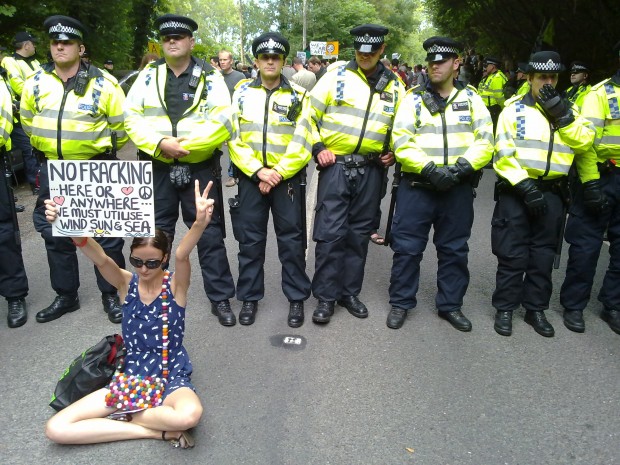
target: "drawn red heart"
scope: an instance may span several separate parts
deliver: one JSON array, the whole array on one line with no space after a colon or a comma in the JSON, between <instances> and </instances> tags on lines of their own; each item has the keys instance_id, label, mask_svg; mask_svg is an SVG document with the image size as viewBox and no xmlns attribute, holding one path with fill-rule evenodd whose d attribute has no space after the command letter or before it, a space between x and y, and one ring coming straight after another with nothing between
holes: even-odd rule
<instances>
[{"instance_id":1,"label":"drawn red heart","mask_svg":"<svg viewBox=\"0 0 620 465\"><path fill-rule=\"evenodd\" d=\"M130 187L125 187L121 188L121 190L123 194L128 195L132 193L133 191L133 187L132 187L128 186Z\"/></svg>"},{"instance_id":2,"label":"drawn red heart","mask_svg":"<svg viewBox=\"0 0 620 465\"><path fill-rule=\"evenodd\" d=\"M62 206L65 200L65 197L63 196L54 196L53 199L54 203L55 203L60 206Z\"/></svg>"}]
</instances>

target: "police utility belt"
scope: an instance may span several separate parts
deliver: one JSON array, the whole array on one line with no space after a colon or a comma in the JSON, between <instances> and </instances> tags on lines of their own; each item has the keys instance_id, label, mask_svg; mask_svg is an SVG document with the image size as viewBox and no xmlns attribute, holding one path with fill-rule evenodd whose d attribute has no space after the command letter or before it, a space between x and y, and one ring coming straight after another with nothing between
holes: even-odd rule
<instances>
[{"instance_id":1,"label":"police utility belt","mask_svg":"<svg viewBox=\"0 0 620 465\"><path fill-rule=\"evenodd\" d=\"M364 155L358 154L336 155L336 163L342 165L345 173L350 180L357 175L363 175L365 172L365 167L369 165L383 166L380 160L381 154L379 153L373 153Z\"/></svg>"},{"instance_id":2,"label":"police utility belt","mask_svg":"<svg viewBox=\"0 0 620 465\"><path fill-rule=\"evenodd\" d=\"M220 167L214 164L215 161L219 161L219 157L222 152L217 148L213 153L212 157L204 161L193 163L183 163L175 159L173 163L167 163L157 160L139 149L138 154L138 159L144 161L152 161L154 170L161 171L165 171L169 173L171 183L179 190L187 188L191 183L192 173L211 167L214 171L214 176L216 176L215 170Z\"/></svg>"},{"instance_id":3,"label":"police utility belt","mask_svg":"<svg viewBox=\"0 0 620 465\"><path fill-rule=\"evenodd\" d=\"M427 178L420 174L408 172L402 172L402 176L411 187L417 188L421 188L430 190L437 191L436 187L430 182ZM480 180L482 176L482 172L483 171L479 170L470 175L460 178L458 184L470 184L473 188L477 188Z\"/></svg>"},{"instance_id":4,"label":"police utility belt","mask_svg":"<svg viewBox=\"0 0 620 465\"><path fill-rule=\"evenodd\" d=\"M534 182L539 190L545 192L551 192L561 197L562 201L568 206L571 202L571 196L568 184L568 176L563 176L559 178L547 180L533 179ZM500 179L495 184L494 200L497 201L500 193L507 193L515 195L518 195L517 191L507 181Z\"/></svg>"}]
</instances>

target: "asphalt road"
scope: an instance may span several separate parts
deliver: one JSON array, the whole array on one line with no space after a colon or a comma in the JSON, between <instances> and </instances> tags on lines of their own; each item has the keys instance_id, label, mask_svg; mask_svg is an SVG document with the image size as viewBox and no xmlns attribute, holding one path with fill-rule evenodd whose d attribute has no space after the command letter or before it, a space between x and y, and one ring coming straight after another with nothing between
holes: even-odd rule
<instances>
[{"instance_id":1,"label":"asphalt road","mask_svg":"<svg viewBox=\"0 0 620 465\"><path fill-rule=\"evenodd\" d=\"M34 199L23 186L17 193L29 212L19 214L24 256L31 289L27 298L31 316L26 326L11 330L0 324L0 358L4 432L0 439L0 463L13 464L155 463L288 465L307 464L523 465L560 464L609 465L620 464L620 339L598 316L600 305L594 298L585 312L586 333L574 334L563 326L557 291L553 296L548 317L557 330L555 338L541 338L523 320L524 311L516 312L513 337L501 337L493 331L494 310L491 306L496 261L490 250L490 219L492 211L492 173L486 172L478 192L474 229L470 243L471 282L463 310L473 323L472 333L460 333L436 316L434 307L436 256L431 241L423 262L418 306L400 331L386 328L391 250L371 244L361 298L370 309L369 319L358 320L339 307L328 326L317 326L309 320L295 331L286 325L287 302L280 289L280 271L272 228L266 263L267 291L254 325L223 328L212 315L197 272L190 290L185 343L195 368L192 380L204 404L204 416L194 432L197 445L193 450L176 450L164 443L146 440L84 446L57 446L46 439L42 430L53 411L47 404L59 375L74 357L107 334L121 330L103 314L92 268L81 259L81 309L51 323L37 324L33 315L53 301L43 240L33 231L31 213ZM235 277L237 247L228 222L227 252ZM558 291L564 274L566 250L561 268L554 273L554 286ZM308 212L312 212L315 172L310 172ZM307 266L310 276L314 267L313 246L310 242ZM604 269L600 265L594 290L600 286ZM608 264L608 248L605 244L600 263ZM316 302L310 298L305 314L309 317ZM224 188L226 197L232 196L237 188ZM383 200L385 222L389 198ZM132 149L122 152L130 158Z\"/></svg>"}]
</instances>

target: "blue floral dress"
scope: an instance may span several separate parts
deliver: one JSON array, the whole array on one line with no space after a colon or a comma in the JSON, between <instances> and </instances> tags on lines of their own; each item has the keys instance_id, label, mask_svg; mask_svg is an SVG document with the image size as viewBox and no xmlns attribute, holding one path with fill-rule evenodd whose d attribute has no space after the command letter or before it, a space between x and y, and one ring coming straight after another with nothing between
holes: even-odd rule
<instances>
[{"instance_id":1,"label":"blue floral dress","mask_svg":"<svg viewBox=\"0 0 620 465\"><path fill-rule=\"evenodd\" d=\"M138 275L134 273L129 285L128 293L123 304L122 334L127 352L123 372L129 375L136 375L162 377L162 372L162 301L161 294L150 304L145 304L141 301L138 290ZM170 303L168 313L168 332L169 336L168 357L169 376L162 399L180 387L187 387L196 391L190 380L192 372L192 365L186 350L183 346L183 342L185 322L185 308L178 305L170 289L169 294Z\"/></svg>"}]
</instances>

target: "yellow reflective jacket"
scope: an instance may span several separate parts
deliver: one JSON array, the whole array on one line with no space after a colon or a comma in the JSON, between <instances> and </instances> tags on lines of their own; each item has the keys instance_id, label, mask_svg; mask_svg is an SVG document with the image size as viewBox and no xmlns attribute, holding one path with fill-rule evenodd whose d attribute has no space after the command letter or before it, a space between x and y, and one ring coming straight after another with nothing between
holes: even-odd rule
<instances>
[{"instance_id":1,"label":"yellow reflective jacket","mask_svg":"<svg viewBox=\"0 0 620 465\"><path fill-rule=\"evenodd\" d=\"M23 87L26 79L40 69L41 66L38 60L33 57L29 58L25 58L16 53L12 55L5 57L0 64L7 72L8 80L15 96L19 100L23 91Z\"/></svg>"},{"instance_id":2,"label":"yellow reflective jacket","mask_svg":"<svg viewBox=\"0 0 620 465\"><path fill-rule=\"evenodd\" d=\"M532 94L528 93L524 96L515 96L506 102L506 106L499 116L496 132L496 142L493 166L497 174L508 181L512 186L527 178L546 180L556 179L567 176L574 159L578 168L586 162L586 152L591 146L594 139L594 131L591 124L579 114L577 108L573 105L574 122L557 130L552 127L539 104L534 102ZM581 177L583 182L588 180Z\"/></svg>"},{"instance_id":3,"label":"yellow reflective jacket","mask_svg":"<svg viewBox=\"0 0 620 465\"><path fill-rule=\"evenodd\" d=\"M585 97L582 110L582 115L593 123L596 135L592 146L588 154L591 162L583 169L591 180L600 178L595 162L602 163L611 160L620 167L620 69L614 76L595 85Z\"/></svg>"},{"instance_id":4,"label":"yellow reflective jacket","mask_svg":"<svg viewBox=\"0 0 620 465\"><path fill-rule=\"evenodd\" d=\"M578 108L581 109L584 101L587 94L591 89L591 85L581 85L577 86L570 86L565 92L565 97L572 102L577 105Z\"/></svg>"},{"instance_id":5,"label":"yellow reflective jacket","mask_svg":"<svg viewBox=\"0 0 620 465\"><path fill-rule=\"evenodd\" d=\"M311 156L312 138L312 129L309 123L310 97L304 88L289 81L282 75L279 87L270 91L263 87L260 76L253 80L243 80L238 83L232 100L234 137L228 144L231 160L243 173L250 177L264 167L275 169L285 180L292 177L307 164ZM299 110L296 120L289 120L291 106ZM287 149L294 140L297 148Z\"/></svg>"},{"instance_id":6,"label":"yellow reflective jacket","mask_svg":"<svg viewBox=\"0 0 620 465\"><path fill-rule=\"evenodd\" d=\"M391 70L385 70L391 77L383 91L378 93L371 89L365 75L358 67L355 61L328 68L328 70L312 89L311 100L311 122L313 129L314 144L322 144L336 155L342 155L356 153L364 155L382 153L388 131L392 126L395 112L404 96L405 90L401 82ZM365 122L365 116L368 109L368 116Z\"/></svg>"},{"instance_id":7,"label":"yellow reflective jacket","mask_svg":"<svg viewBox=\"0 0 620 465\"><path fill-rule=\"evenodd\" d=\"M129 138L124 130L122 108L124 93L118 84L111 81L97 68L91 65L87 70L82 63L80 72L88 73L84 95L76 95L73 84L66 89L61 79L56 73L53 63L48 63L28 79L24 86L21 102L21 121L23 129L31 138L31 145L45 154L48 159L66 159L85 160L104 153L112 148L112 131L117 133L117 148L121 148Z\"/></svg>"},{"instance_id":8,"label":"yellow reflective jacket","mask_svg":"<svg viewBox=\"0 0 620 465\"><path fill-rule=\"evenodd\" d=\"M503 88L507 81L507 78L501 70L497 70L497 71L485 77L480 83L478 89L479 94L488 108L494 105L499 105L503 107L505 100L503 92Z\"/></svg>"},{"instance_id":9,"label":"yellow reflective jacket","mask_svg":"<svg viewBox=\"0 0 620 465\"><path fill-rule=\"evenodd\" d=\"M396 160L401 163L403 172L419 173L430 162L434 162L437 166L454 164L459 157L465 157L475 170L481 169L491 160L493 149L493 125L489 112L479 95L469 87L464 87L459 81L455 81L455 86L449 96L444 111L432 114L424 103L423 96L425 94L432 98L426 89L415 87L408 91L396 114L392 138Z\"/></svg>"},{"instance_id":10,"label":"yellow reflective jacket","mask_svg":"<svg viewBox=\"0 0 620 465\"><path fill-rule=\"evenodd\" d=\"M230 93L220 72L201 60L192 58L195 64L203 67L193 98L193 102L174 127L168 115L165 100L167 73L167 66L165 60L161 59L151 63L138 75L127 96L124 107L126 130L138 149L162 162L173 163L172 159L161 157L160 141L166 136L187 138L180 143L183 148L190 151L189 155L179 158L179 162L196 163L210 159L216 149L220 148L222 143L232 136L231 106Z\"/></svg>"},{"instance_id":11,"label":"yellow reflective jacket","mask_svg":"<svg viewBox=\"0 0 620 465\"><path fill-rule=\"evenodd\" d=\"M0 151L3 147L10 151L10 134L13 129L12 100L11 92L9 92L8 85L4 79L4 77L0 77L3 82L0 83Z\"/></svg>"}]
</instances>

